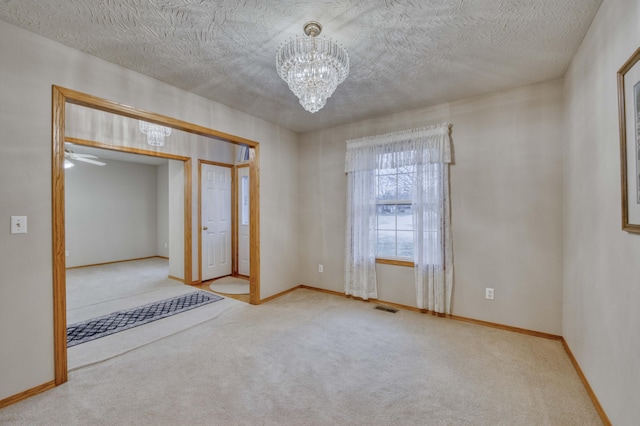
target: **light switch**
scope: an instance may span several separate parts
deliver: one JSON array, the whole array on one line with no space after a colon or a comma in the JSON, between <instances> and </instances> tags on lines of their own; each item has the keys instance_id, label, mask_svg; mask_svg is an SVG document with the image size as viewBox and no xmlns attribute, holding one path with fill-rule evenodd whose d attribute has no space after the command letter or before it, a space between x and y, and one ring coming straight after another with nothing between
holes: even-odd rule
<instances>
[{"instance_id":1,"label":"light switch","mask_svg":"<svg viewBox=\"0 0 640 426\"><path fill-rule=\"evenodd\" d=\"M11 234L26 234L27 232L27 217L25 216L11 216Z\"/></svg>"}]
</instances>

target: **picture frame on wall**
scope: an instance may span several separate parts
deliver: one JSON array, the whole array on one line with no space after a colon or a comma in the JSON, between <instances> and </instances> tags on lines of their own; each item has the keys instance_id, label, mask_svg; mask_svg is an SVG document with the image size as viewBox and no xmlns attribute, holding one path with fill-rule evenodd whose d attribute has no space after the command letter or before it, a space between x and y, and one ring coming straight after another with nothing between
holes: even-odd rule
<instances>
[{"instance_id":1,"label":"picture frame on wall","mask_svg":"<svg viewBox=\"0 0 640 426\"><path fill-rule=\"evenodd\" d=\"M622 228L626 232L640 233L640 48L638 48L617 73L620 142L621 164Z\"/></svg>"}]
</instances>

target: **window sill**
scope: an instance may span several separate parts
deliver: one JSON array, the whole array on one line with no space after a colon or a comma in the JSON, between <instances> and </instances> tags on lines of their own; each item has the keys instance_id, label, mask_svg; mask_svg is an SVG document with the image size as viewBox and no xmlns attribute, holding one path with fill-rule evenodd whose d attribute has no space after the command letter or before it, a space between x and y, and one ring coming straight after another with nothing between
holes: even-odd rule
<instances>
[{"instance_id":1,"label":"window sill","mask_svg":"<svg viewBox=\"0 0 640 426\"><path fill-rule=\"evenodd\" d=\"M411 261L400 260L394 259L376 258L376 263L380 264L384 264L398 266L410 267L414 267L414 263L415 262Z\"/></svg>"}]
</instances>

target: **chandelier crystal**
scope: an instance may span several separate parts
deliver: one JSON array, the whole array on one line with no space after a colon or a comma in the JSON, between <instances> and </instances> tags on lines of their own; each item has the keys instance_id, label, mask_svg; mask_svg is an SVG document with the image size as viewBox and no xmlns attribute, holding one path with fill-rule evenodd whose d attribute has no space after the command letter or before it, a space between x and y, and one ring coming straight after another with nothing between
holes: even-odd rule
<instances>
[{"instance_id":1,"label":"chandelier crystal","mask_svg":"<svg viewBox=\"0 0 640 426\"><path fill-rule=\"evenodd\" d=\"M150 123L140 120L139 123L139 128L142 133L147 135L147 144L154 146L163 146L165 137L169 136L171 133L171 128Z\"/></svg>"},{"instance_id":2,"label":"chandelier crystal","mask_svg":"<svg viewBox=\"0 0 640 426\"><path fill-rule=\"evenodd\" d=\"M337 86L345 80L349 73L349 59L347 51L341 46L329 39L323 38L317 38L323 28L318 22L312 21L304 24L304 32L306 36L294 38L283 44L279 49L276 56L276 63L278 74L288 85L290 89L299 99L300 104L309 112L315 113L324 107L328 98L333 94Z\"/></svg>"}]
</instances>

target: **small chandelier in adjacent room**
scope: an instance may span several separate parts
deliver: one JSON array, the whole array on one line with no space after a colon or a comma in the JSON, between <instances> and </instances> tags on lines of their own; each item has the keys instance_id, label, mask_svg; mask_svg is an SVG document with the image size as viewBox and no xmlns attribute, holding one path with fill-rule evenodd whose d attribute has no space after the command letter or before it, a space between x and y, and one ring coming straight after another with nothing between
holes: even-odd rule
<instances>
[{"instance_id":1,"label":"small chandelier in adjacent room","mask_svg":"<svg viewBox=\"0 0 640 426\"><path fill-rule=\"evenodd\" d=\"M154 146L163 146L165 137L169 136L171 133L171 128L150 123L140 120L139 123L139 128L141 132L147 136L147 144Z\"/></svg>"},{"instance_id":2,"label":"small chandelier in adjacent room","mask_svg":"<svg viewBox=\"0 0 640 426\"><path fill-rule=\"evenodd\" d=\"M316 38L322 30L322 26L318 22L312 21L305 24L303 28L306 36L292 39L282 45L277 52L276 63L278 74L288 85L291 90L299 99L300 104L309 112L315 113L324 107L327 99L333 94L337 86L345 80L349 73L349 59L347 51L335 42L324 38Z\"/></svg>"}]
</instances>

